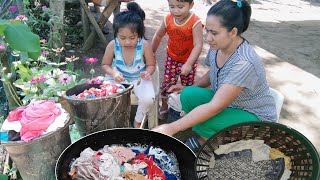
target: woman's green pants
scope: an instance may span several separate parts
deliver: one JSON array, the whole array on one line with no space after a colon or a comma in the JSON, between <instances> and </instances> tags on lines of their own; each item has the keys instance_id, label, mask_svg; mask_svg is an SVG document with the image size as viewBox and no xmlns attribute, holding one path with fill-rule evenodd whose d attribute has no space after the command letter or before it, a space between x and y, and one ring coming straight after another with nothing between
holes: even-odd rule
<instances>
[{"instance_id":1,"label":"woman's green pants","mask_svg":"<svg viewBox=\"0 0 320 180\"><path fill-rule=\"evenodd\" d=\"M223 111L207 120L202 123L198 124L191 129L200 135L200 136L205 138L209 138L217 132L223 129L232 125L244 122L255 121L260 121L257 116L247 111L241 109L233 108L227 108L223 110ZM189 86L182 90L181 94L180 99L182 106L182 110L186 113L190 112L195 108L200 105L205 104L211 101L214 95L213 91L210 89L202 88L194 86Z\"/></svg>"}]
</instances>

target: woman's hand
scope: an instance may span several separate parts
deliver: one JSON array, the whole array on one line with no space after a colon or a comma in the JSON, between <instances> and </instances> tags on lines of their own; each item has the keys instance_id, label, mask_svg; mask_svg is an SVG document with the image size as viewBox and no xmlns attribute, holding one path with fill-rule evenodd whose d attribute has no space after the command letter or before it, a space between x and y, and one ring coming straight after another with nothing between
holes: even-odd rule
<instances>
[{"instance_id":1,"label":"woman's hand","mask_svg":"<svg viewBox=\"0 0 320 180\"><path fill-rule=\"evenodd\" d=\"M171 136L175 134L176 132L177 134L177 132L171 124L163 124L161 125L156 127L151 130L157 132Z\"/></svg>"},{"instance_id":2,"label":"woman's hand","mask_svg":"<svg viewBox=\"0 0 320 180\"><path fill-rule=\"evenodd\" d=\"M116 72L112 74L114 75L112 75L114 80L117 82L121 82L125 81L124 77L123 76L120 72L116 71Z\"/></svg>"},{"instance_id":3,"label":"woman's hand","mask_svg":"<svg viewBox=\"0 0 320 180\"><path fill-rule=\"evenodd\" d=\"M186 63L181 67L181 75L187 76L191 71L192 70L192 66Z\"/></svg>"},{"instance_id":4,"label":"woman's hand","mask_svg":"<svg viewBox=\"0 0 320 180\"><path fill-rule=\"evenodd\" d=\"M140 75L141 79L146 80L151 80L151 76L149 72L145 71L143 72L141 72Z\"/></svg>"},{"instance_id":5,"label":"woman's hand","mask_svg":"<svg viewBox=\"0 0 320 180\"><path fill-rule=\"evenodd\" d=\"M175 92L179 94L183 91L182 90L187 86L180 85L182 84L178 84L176 85L172 85L168 90L168 92Z\"/></svg>"}]
</instances>

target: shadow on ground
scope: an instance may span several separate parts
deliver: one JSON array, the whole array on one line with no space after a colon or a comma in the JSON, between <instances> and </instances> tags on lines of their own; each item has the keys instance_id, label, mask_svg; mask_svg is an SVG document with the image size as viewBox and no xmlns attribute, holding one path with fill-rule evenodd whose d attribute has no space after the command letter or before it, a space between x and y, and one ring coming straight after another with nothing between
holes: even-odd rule
<instances>
[{"instance_id":1,"label":"shadow on ground","mask_svg":"<svg viewBox=\"0 0 320 180\"><path fill-rule=\"evenodd\" d=\"M289 21L277 23L270 22L252 21L248 30L245 34L245 36L252 44L257 45L262 48L268 51L282 59L320 78L320 70L319 72L320 62L319 60L320 56L320 21Z\"/></svg>"}]
</instances>

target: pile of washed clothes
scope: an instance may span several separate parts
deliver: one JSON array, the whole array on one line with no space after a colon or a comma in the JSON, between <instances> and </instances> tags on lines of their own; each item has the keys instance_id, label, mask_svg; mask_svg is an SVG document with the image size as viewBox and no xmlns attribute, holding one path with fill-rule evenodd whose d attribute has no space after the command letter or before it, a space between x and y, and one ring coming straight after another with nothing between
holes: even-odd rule
<instances>
[{"instance_id":1,"label":"pile of washed clothes","mask_svg":"<svg viewBox=\"0 0 320 180\"><path fill-rule=\"evenodd\" d=\"M85 90L77 95L72 95L71 98L84 99L91 99L99 97L103 97L113 95L124 91L125 89L125 88L122 84L114 83L106 83L108 84L103 84L99 86L99 88L92 87L92 88Z\"/></svg>"},{"instance_id":2,"label":"pile of washed clothes","mask_svg":"<svg viewBox=\"0 0 320 180\"><path fill-rule=\"evenodd\" d=\"M71 162L69 176L73 179L83 180L85 179L106 180L104 179L113 180L180 180L181 178L178 162L174 152L166 152L160 148L152 146L131 146L126 147L121 145L106 145L101 149L95 151L88 147L80 153L80 157Z\"/></svg>"},{"instance_id":3,"label":"pile of washed clothes","mask_svg":"<svg viewBox=\"0 0 320 180\"><path fill-rule=\"evenodd\" d=\"M9 141L18 141L23 140L21 141L29 142L35 138L48 133L53 132L60 128L64 127L67 122L69 118L69 114L60 106L62 105L51 100L40 100L29 104L28 106L22 106L10 112L7 118L2 125L1 130L2 134L4 131L7 135L6 138L0 140Z\"/></svg>"},{"instance_id":4,"label":"pile of washed clothes","mask_svg":"<svg viewBox=\"0 0 320 180\"><path fill-rule=\"evenodd\" d=\"M280 151L278 149L272 148L265 144L263 140L241 140L238 141L219 146L219 148L214 151L214 156L212 156L210 160L209 167L207 170L208 174L208 178L211 180L220 179L259 179L264 180L278 179L285 180L290 178L291 173L291 169L292 163L290 158Z\"/></svg>"}]
</instances>

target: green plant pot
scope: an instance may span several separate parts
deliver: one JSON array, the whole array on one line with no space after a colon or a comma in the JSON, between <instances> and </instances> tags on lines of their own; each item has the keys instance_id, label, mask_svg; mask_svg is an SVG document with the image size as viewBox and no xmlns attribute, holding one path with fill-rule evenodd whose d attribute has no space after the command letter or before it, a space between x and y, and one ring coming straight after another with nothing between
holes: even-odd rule
<instances>
[{"instance_id":1,"label":"green plant pot","mask_svg":"<svg viewBox=\"0 0 320 180\"><path fill-rule=\"evenodd\" d=\"M2 174L0 174L0 180L9 180L9 176Z\"/></svg>"}]
</instances>

